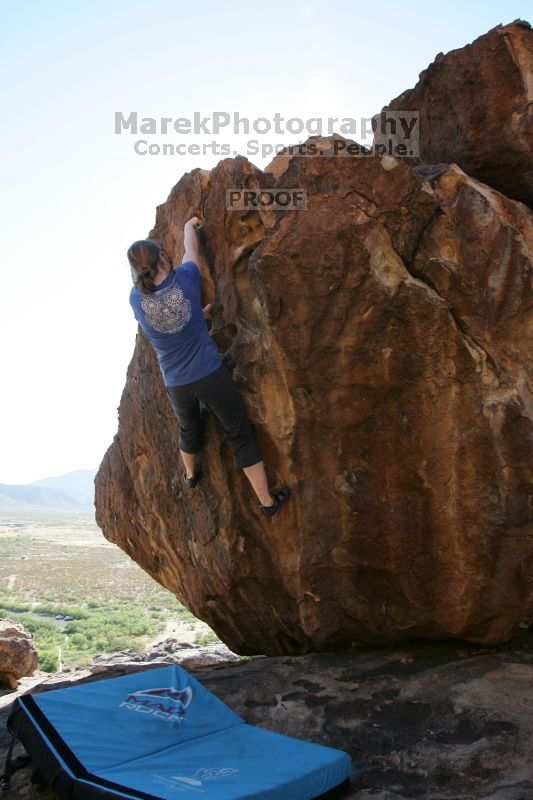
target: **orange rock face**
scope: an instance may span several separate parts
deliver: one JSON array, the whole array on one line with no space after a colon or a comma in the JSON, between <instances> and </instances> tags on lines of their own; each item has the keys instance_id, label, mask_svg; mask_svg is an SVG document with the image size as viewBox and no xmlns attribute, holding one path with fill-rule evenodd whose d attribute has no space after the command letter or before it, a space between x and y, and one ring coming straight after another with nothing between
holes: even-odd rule
<instances>
[{"instance_id":1,"label":"orange rock face","mask_svg":"<svg viewBox=\"0 0 533 800\"><path fill-rule=\"evenodd\" d=\"M509 196L533 206L533 31L529 23L518 20L508 25L499 26L479 37L470 45L438 56L420 75L417 85L391 101L385 109L420 111L420 158L428 162L455 162L465 171Z\"/></svg>"},{"instance_id":2,"label":"orange rock face","mask_svg":"<svg viewBox=\"0 0 533 800\"><path fill-rule=\"evenodd\" d=\"M294 489L291 500L272 520L262 516L245 474L235 470L216 418L208 419L203 480L197 491L181 490L183 471L178 452L178 425L166 398L155 354L140 329L120 404L118 431L101 464L95 483L97 520L104 533L203 620L237 653L270 655L347 648L427 638L459 637L486 644L505 640L533 619L533 544L531 472L533 439L531 273L532 215L525 206L472 179L454 165L416 168L393 158L278 157L264 173L242 157L221 161L210 174L197 169L183 177L158 211L151 234L178 263L182 255L182 223L196 212L205 217L204 303L214 299L213 333L245 400L272 487L286 482ZM307 211L226 211L225 189L273 187L307 189Z\"/></svg>"}]
</instances>

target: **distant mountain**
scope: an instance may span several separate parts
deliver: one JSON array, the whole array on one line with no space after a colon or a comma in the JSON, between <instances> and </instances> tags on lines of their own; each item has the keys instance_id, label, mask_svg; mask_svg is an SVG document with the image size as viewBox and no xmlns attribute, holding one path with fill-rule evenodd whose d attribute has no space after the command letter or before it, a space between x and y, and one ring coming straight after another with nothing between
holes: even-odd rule
<instances>
[{"instance_id":1,"label":"distant mountain","mask_svg":"<svg viewBox=\"0 0 533 800\"><path fill-rule=\"evenodd\" d=\"M41 479L30 484L0 484L0 511L17 510L32 510L39 509L71 511L94 511L94 479L97 470L80 469L58 476Z\"/></svg>"},{"instance_id":2,"label":"distant mountain","mask_svg":"<svg viewBox=\"0 0 533 800\"><path fill-rule=\"evenodd\" d=\"M30 486L48 487L60 490L74 498L84 506L94 511L94 481L97 469L82 469L71 471L63 475L59 476L45 478L32 482Z\"/></svg>"},{"instance_id":3,"label":"distant mountain","mask_svg":"<svg viewBox=\"0 0 533 800\"><path fill-rule=\"evenodd\" d=\"M86 511L85 506L73 497L60 490L43 487L36 487L29 485L18 485L0 484L0 511L36 509Z\"/></svg>"}]
</instances>

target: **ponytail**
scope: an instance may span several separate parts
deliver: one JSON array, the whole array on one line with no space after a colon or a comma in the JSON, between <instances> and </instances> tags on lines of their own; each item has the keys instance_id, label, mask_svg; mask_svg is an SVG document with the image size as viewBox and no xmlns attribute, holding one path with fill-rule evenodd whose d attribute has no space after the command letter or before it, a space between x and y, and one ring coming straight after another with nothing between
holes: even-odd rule
<instances>
[{"instance_id":1,"label":"ponytail","mask_svg":"<svg viewBox=\"0 0 533 800\"><path fill-rule=\"evenodd\" d=\"M156 286L154 282L154 278L157 273L158 262L161 255L161 247L150 239L136 241L128 248L127 255L130 264L132 279L135 286L144 294L150 294L155 290Z\"/></svg>"}]
</instances>

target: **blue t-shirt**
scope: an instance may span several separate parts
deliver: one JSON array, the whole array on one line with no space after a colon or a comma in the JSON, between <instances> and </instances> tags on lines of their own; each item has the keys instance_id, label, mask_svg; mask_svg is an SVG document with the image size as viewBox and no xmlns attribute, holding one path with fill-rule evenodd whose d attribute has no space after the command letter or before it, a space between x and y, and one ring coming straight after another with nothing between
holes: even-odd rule
<instances>
[{"instance_id":1,"label":"blue t-shirt","mask_svg":"<svg viewBox=\"0 0 533 800\"><path fill-rule=\"evenodd\" d=\"M133 286L130 293L130 302L135 317L156 351L165 386L183 385L197 380L215 371L222 363L222 358L215 343L209 334L201 303L201 282L199 269L194 262L188 261L173 268L170 274L148 295Z\"/></svg>"}]
</instances>

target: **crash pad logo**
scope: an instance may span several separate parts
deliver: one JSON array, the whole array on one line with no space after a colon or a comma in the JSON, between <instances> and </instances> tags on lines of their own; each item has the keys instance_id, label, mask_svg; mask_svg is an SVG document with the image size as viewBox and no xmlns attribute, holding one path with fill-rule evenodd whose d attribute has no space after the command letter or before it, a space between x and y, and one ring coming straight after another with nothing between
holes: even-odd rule
<instances>
[{"instance_id":1,"label":"crash pad logo","mask_svg":"<svg viewBox=\"0 0 533 800\"><path fill-rule=\"evenodd\" d=\"M161 719L181 723L185 715L185 709L190 705L192 698L192 690L189 686L183 689L172 687L149 689L143 689L129 693L127 697L118 706L129 710Z\"/></svg>"},{"instance_id":2,"label":"crash pad logo","mask_svg":"<svg viewBox=\"0 0 533 800\"><path fill-rule=\"evenodd\" d=\"M212 767L200 768L189 774L183 774L166 777L156 773L152 773L151 777L154 782L160 785L182 792L186 791L190 793L194 791L204 794L206 790L202 787L208 782L231 776L239 770L229 767L216 768Z\"/></svg>"}]
</instances>

